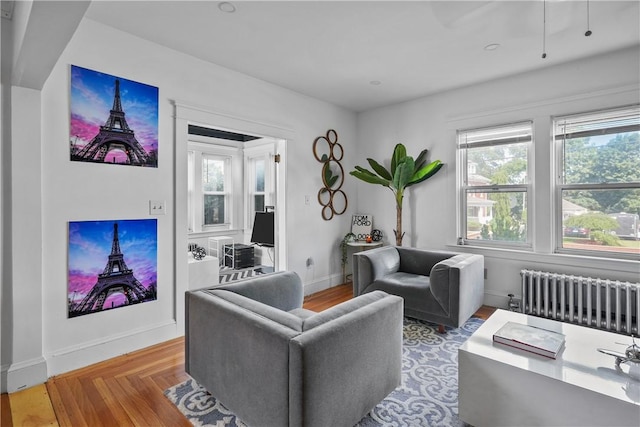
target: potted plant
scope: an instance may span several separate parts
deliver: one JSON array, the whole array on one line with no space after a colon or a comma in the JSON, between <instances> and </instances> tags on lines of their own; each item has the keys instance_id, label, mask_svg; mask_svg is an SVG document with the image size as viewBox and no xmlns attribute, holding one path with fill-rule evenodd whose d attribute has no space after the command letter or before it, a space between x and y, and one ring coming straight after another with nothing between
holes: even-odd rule
<instances>
[{"instance_id":1,"label":"potted plant","mask_svg":"<svg viewBox=\"0 0 640 427\"><path fill-rule=\"evenodd\" d=\"M394 231L396 239L396 245L401 246L404 233L402 230L402 210L404 193L407 188L424 181L431 177L441 169L444 164L439 160L437 160L427 163L426 159L428 150L423 150L415 160L406 154L406 147L402 144L397 144L394 149L389 170L373 159L367 157L367 160L374 172L360 166L356 166L354 171L349 172L352 176L369 183L382 185L390 189L394 194L396 204L397 220L396 228Z\"/></svg>"},{"instance_id":2,"label":"potted plant","mask_svg":"<svg viewBox=\"0 0 640 427\"><path fill-rule=\"evenodd\" d=\"M343 238L340 244L342 256L341 260L343 283L346 283L346 265L348 264L347 249L348 243L356 240L356 236L353 232L348 232Z\"/></svg>"}]
</instances>

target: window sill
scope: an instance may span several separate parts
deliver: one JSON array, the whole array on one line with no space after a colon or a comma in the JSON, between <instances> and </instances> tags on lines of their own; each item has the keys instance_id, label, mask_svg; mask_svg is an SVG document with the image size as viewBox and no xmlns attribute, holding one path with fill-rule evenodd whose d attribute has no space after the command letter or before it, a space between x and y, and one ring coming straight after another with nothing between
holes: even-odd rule
<instances>
[{"instance_id":1,"label":"window sill","mask_svg":"<svg viewBox=\"0 0 640 427\"><path fill-rule=\"evenodd\" d=\"M558 253L538 253L523 249L492 248L483 246L463 245L451 244L446 247L459 252L480 254L490 258L505 259L512 261L518 261L563 266L591 268L628 273L635 273L640 274L640 262L636 260L610 258Z\"/></svg>"},{"instance_id":2,"label":"window sill","mask_svg":"<svg viewBox=\"0 0 640 427\"><path fill-rule=\"evenodd\" d=\"M232 234L237 234L244 233L244 229L226 229L224 230L206 231L188 232L188 238L194 238L209 237L222 236Z\"/></svg>"}]
</instances>

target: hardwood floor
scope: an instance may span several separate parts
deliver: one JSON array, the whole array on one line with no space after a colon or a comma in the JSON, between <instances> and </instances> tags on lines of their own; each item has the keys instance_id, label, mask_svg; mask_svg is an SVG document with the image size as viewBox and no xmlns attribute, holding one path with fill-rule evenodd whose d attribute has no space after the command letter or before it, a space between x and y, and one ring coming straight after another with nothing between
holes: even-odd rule
<instances>
[{"instance_id":1,"label":"hardwood floor","mask_svg":"<svg viewBox=\"0 0 640 427\"><path fill-rule=\"evenodd\" d=\"M51 378L44 386L34 387L29 397L22 394L29 390L2 396L1 426L53 425L70 426L191 426L177 409L163 394L164 390L189 378L184 369L184 339L182 337ZM320 311L352 298L352 289L350 283L331 288L305 298L304 307L314 311ZM482 307L475 315L481 318L487 318L496 310L490 307ZM47 405L50 398L49 408L53 408L54 414L47 414Z\"/></svg>"}]
</instances>

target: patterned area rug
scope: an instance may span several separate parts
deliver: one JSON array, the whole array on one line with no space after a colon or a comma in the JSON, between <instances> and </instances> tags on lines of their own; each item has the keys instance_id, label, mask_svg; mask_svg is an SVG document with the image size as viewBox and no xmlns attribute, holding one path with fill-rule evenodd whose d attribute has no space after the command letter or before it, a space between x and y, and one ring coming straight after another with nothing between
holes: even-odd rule
<instances>
[{"instance_id":1,"label":"patterned area rug","mask_svg":"<svg viewBox=\"0 0 640 427\"><path fill-rule=\"evenodd\" d=\"M263 268L257 267L239 270L232 269L227 267L222 267L219 273L219 283L226 283L257 275L264 274Z\"/></svg>"},{"instance_id":2,"label":"patterned area rug","mask_svg":"<svg viewBox=\"0 0 640 427\"><path fill-rule=\"evenodd\" d=\"M456 329L447 328L446 334L438 334L436 325L405 317L404 323L402 385L395 390L358 423L357 427L387 426L466 426L458 417L458 355L457 350L484 321L473 317L460 328ZM242 426L246 425L192 379L168 389L164 393L195 426Z\"/></svg>"}]
</instances>

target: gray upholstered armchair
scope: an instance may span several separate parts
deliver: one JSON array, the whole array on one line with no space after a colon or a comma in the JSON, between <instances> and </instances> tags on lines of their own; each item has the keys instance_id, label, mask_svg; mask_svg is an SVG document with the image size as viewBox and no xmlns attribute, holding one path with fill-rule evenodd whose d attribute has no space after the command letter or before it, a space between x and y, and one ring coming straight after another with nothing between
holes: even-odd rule
<instances>
[{"instance_id":1,"label":"gray upholstered armchair","mask_svg":"<svg viewBox=\"0 0 640 427\"><path fill-rule=\"evenodd\" d=\"M298 275L291 271L261 276L223 286L186 292L186 371L224 405L249 425L270 426L352 426L399 385L401 380L403 304L402 298L381 292L375 292L350 300L319 313L302 309L303 287Z\"/></svg>"},{"instance_id":2,"label":"gray upholstered armchair","mask_svg":"<svg viewBox=\"0 0 640 427\"><path fill-rule=\"evenodd\" d=\"M416 248L387 246L357 253L353 257L353 295L360 295L378 290L404 297L404 311L407 316L439 324L443 332L442 324L459 328L482 306L484 294L484 258L480 255L435 251Z\"/></svg>"}]
</instances>

